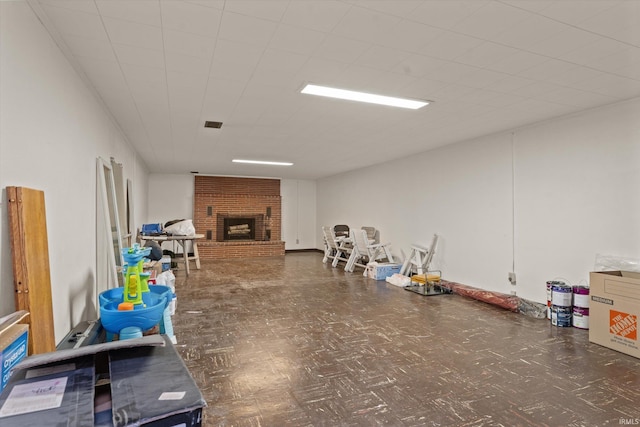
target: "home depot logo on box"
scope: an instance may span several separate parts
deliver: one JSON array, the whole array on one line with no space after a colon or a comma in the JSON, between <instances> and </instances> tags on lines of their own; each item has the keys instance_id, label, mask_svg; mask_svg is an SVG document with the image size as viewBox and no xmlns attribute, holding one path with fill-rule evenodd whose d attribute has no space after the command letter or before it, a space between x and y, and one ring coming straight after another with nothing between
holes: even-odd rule
<instances>
[{"instance_id":1,"label":"home depot logo on box","mask_svg":"<svg viewBox=\"0 0 640 427\"><path fill-rule=\"evenodd\" d=\"M610 310L610 318L609 327L610 333L622 337L634 340L637 340L637 316L630 314L613 310Z\"/></svg>"}]
</instances>

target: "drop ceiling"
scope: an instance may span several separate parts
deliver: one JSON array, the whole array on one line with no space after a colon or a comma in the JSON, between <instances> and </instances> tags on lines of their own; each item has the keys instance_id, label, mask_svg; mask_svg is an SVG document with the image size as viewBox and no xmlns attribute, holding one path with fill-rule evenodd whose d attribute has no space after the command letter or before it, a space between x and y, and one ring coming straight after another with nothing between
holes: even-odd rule
<instances>
[{"instance_id":1,"label":"drop ceiling","mask_svg":"<svg viewBox=\"0 0 640 427\"><path fill-rule=\"evenodd\" d=\"M78 72L99 97L152 173L191 173L316 179L406 156L449 144L640 96L640 1L445 0L225 0L183 1L175 0L28 0L31 6ZM306 82L387 95L430 100L434 103L417 111L322 98L298 93ZM291 167L232 164L233 158L293 162ZM220 129L204 128L205 121L224 122Z\"/></svg>"}]
</instances>

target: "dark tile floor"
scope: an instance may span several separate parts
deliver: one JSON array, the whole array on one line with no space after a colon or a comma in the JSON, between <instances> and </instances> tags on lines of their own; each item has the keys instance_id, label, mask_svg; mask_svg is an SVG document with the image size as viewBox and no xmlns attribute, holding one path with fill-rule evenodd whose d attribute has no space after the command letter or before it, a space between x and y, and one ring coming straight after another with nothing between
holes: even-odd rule
<instances>
[{"instance_id":1,"label":"dark tile floor","mask_svg":"<svg viewBox=\"0 0 640 427\"><path fill-rule=\"evenodd\" d=\"M534 319L457 295L424 297L383 282L363 278L360 272L350 274L322 263L320 253L289 253L285 257L203 262L202 269L185 278L183 272L177 272L178 311L173 319L179 350L208 403L204 418L205 426L590 426L640 424L640 360L588 342L588 331L553 327L545 320Z\"/></svg>"}]
</instances>

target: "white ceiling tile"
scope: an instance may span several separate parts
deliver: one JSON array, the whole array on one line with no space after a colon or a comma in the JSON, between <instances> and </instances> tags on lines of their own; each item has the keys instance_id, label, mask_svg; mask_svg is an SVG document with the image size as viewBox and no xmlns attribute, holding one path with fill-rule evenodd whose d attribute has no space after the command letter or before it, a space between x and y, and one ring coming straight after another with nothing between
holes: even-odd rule
<instances>
[{"instance_id":1,"label":"white ceiling tile","mask_svg":"<svg viewBox=\"0 0 640 427\"><path fill-rule=\"evenodd\" d=\"M378 31L375 37L370 38L371 42L384 46L411 52L419 53L424 46L434 40L437 36L441 34L443 30L434 27L419 23L412 22L407 20L404 20L392 26L385 31Z\"/></svg>"},{"instance_id":2,"label":"white ceiling tile","mask_svg":"<svg viewBox=\"0 0 640 427\"><path fill-rule=\"evenodd\" d=\"M60 34L91 38L101 40L109 40L105 31L99 16L95 14L55 7L45 6L43 8L49 18Z\"/></svg>"},{"instance_id":3,"label":"white ceiling tile","mask_svg":"<svg viewBox=\"0 0 640 427\"><path fill-rule=\"evenodd\" d=\"M502 73L486 69L477 68L468 73L463 74L456 83L472 87L481 88L485 88L490 85L505 78L507 76L503 73Z\"/></svg>"},{"instance_id":4,"label":"white ceiling tile","mask_svg":"<svg viewBox=\"0 0 640 427\"><path fill-rule=\"evenodd\" d=\"M451 64L450 62L420 55L412 55L397 66L391 71L417 77L424 77L433 72L437 69L447 64Z\"/></svg>"},{"instance_id":5,"label":"white ceiling tile","mask_svg":"<svg viewBox=\"0 0 640 427\"><path fill-rule=\"evenodd\" d=\"M209 58L200 58L173 51L166 51L164 54L165 63L167 72L178 72L185 76L194 75L196 76L201 75L208 75L210 71L211 61Z\"/></svg>"},{"instance_id":6,"label":"white ceiling tile","mask_svg":"<svg viewBox=\"0 0 640 427\"><path fill-rule=\"evenodd\" d=\"M159 69L128 64L122 64L121 68L128 83L131 88L133 93L148 94L155 94L166 95L167 88L165 71L163 69Z\"/></svg>"},{"instance_id":7,"label":"white ceiling tile","mask_svg":"<svg viewBox=\"0 0 640 427\"><path fill-rule=\"evenodd\" d=\"M493 107L502 108L508 107L519 103L524 101L526 98L515 95L502 93L495 93L491 94L488 94L485 98L481 100L483 105L488 105Z\"/></svg>"},{"instance_id":8,"label":"white ceiling tile","mask_svg":"<svg viewBox=\"0 0 640 427\"><path fill-rule=\"evenodd\" d=\"M486 89L505 93L510 93L513 91L535 83L535 81L533 80L518 76L508 76L493 83L487 86Z\"/></svg>"},{"instance_id":9,"label":"white ceiling tile","mask_svg":"<svg viewBox=\"0 0 640 427\"><path fill-rule=\"evenodd\" d=\"M591 0L582 2L570 1L556 1L539 11L543 15L552 18L560 22L576 25L609 9L616 6L616 1L608 0Z\"/></svg>"},{"instance_id":10,"label":"white ceiling tile","mask_svg":"<svg viewBox=\"0 0 640 427\"><path fill-rule=\"evenodd\" d=\"M243 43L220 39L216 40L214 58L218 61L253 67L257 65L264 51L264 47L257 46L250 44Z\"/></svg>"},{"instance_id":11,"label":"white ceiling tile","mask_svg":"<svg viewBox=\"0 0 640 427\"><path fill-rule=\"evenodd\" d=\"M578 107L582 109L590 108L598 105L602 105L614 102L618 100L616 98L592 92L584 91L567 87L562 87L550 92L538 95L537 98L556 103Z\"/></svg>"},{"instance_id":12,"label":"white ceiling tile","mask_svg":"<svg viewBox=\"0 0 640 427\"><path fill-rule=\"evenodd\" d=\"M341 62L332 61L319 58L312 58L302 66L295 77L296 81L305 82L312 82L320 84L326 84L330 85L334 78L339 75L347 68L348 64Z\"/></svg>"},{"instance_id":13,"label":"white ceiling tile","mask_svg":"<svg viewBox=\"0 0 640 427\"><path fill-rule=\"evenodd\" d=\"M137 107L140 109L142 121L143 122L152 141L158 138L154 138L154 132L165 135L169 138L171 133L170 128L170 112L166 104L149 103L139 102Z\"/></svg>"},{"instance_id":14,"label":"white ceiling tile","mask_svg":"<svg viewBox=\"0 0 640 427\"><path fill-rule=\"evenodd\" d=\"M284 24L280 24L274 34L269 44L269 47L308 55L312 54L321 44L324 40L325 34L321 32L302 28Z\"/></svg>"},{"instance_id":15,"label":"white ceiling tile","mask_svg":"<svg viewBox=\"0 0 640 427\"><path fill-rule=\"evenodd\" d=\"M237 0L229 1L227 0L224 4L225 12L228 11L249 17L263 19L277 22L281 21L289 3L289 0L271 0L267 1L261 0Z\"/></svg>"},{"instance_id":16,"label":"white ceiling tile","mask_svg":"<svg viewBox=\"0 0 640 427\"><path fill-rule=\"evenodd\" d=\"M485 66L490 69L508 74L516 75L526 70L540 65L548 61L550 59L544 56L531 53L524 51L519 51L514 54L492 64Z\"/></svg>"},{"instance_id":17,"label":"white ceiling tile","mask_svg":"<svg viewBox=\"0 0 640 427\"><path fill-rule=\"evenodd\" d=\"M380 73L379 71L373 70L368 70L364 67L354 65L350 65L335 79L336 85L340 88L370 92L374 92L376 91L371 87L377 76L373 73Z\"/></svg>"},{"instance_id":18,"label":"white ceiling tile","mask_svg":"<svg viewBox=\"0 0 640 427\"><path fill-rule=\"evenodd\" d=\"M96 4L100 12L101 16L112 18L148 25L161 26L160 2L156 1L124 1L102 0L96 0Z\"/></svg>"},{"instance_id":19,"label":"white ceiling tile","mask_svg":"<svg viewBox=\"0 0 640 427\"><path fill-rule=\"evenodd\" d=\"M557 58L569 52L589 45L601 38L593 33L576 28L568 27L566 29L527 48L527 50L538 54Z\"/></svg>"},{"instance_id":20,"label":"white ceiling tile","mask_svg":"<svg viewBox=\"0 0 640 427\"><path fill-rule=\"evenodd\" d=\"M540 94L554 91L559 90L561 86L553 84L546 82L542 82L538 81L529 85L523 86L518 88L511 91L512 94L528 98L532 98Z\"/></svg>"},{"instance_id":21,"label":"white ceiling tile","mask_svg":"<svg viewBox=\"0 0 640 427\"><path fill-rule=\"evenodd\" d=\"M87 1L67 0L40 0L39 2L41 5L52 6L65 9L69 9L77 11L95 14L98 14L98 11L94 2Z\"/></svg>"},{"instance_id":22,"label":"white ceiling tile","mask_svg":"<svg viewBox=\"0 0 640 427\"><path fill-rule=\"evenodd\" d=\"M469 16L488 3L488 0L449 0L445 1L426 1L412 11L412 17L417 21L440 28L447 29L452 27L459 22Z\"/></svg>"},{"instance_id":23,"label":"white ceiling tile","mask_svg":"<svg viewBox=\"0 0 640 427\"><path fill-rule=\"evenodd\" d=\"M372 91L383 93L393 96L408 97L415 97L415 94L406 90L406 87L420 80L416 77L379 70L368 71L372 78L370 80Z\"/></svg>"},{"instance_id":24,"label":"white ceiling tile","mask_svg":"<svg viewBox=\"0 0 640 427\"><path fill-rule=\"evenodd\" d=\"M536 80L547 80L555 77L555 76L564 74L574 69L578 68L578 66L572 63L553 59L549 59L549 60L541 64L523 71L519 73L520 76Z\"/></svg>"},{"instance_id":25,"label":"white ceiling tile","mask_svg":"<svg viewBox=\"0 0 640 427\"><path fill-rule=\"evenodd\" d=\"M163 33L164 50L175 52L204 59L208 59L213 56L215 47L215 40L210 38L195 34L166 29Z\"/></svg>"},{"instance_id":26,"label":"white ceiling tile","mask_svg":"<svg viewBox=\"0 0 640 427\"><path fill-rule=\"evenodd\" d=\"M251 81L256 81L253 83L285 87L289 87L293 90L298 87L303 83L295 78L300 74L295 71L300 69L301 65L297 68L285 69L277 64L270 64L268 59L267 61L261 63L250 78ZM292 58L294 62L296 59Z\"/></svg>"},{"instance_id":27,"label":"white ceiling tile","mask_svg":"<svg viewBox=\"0 0 640 427\"><path fill-rule=\"evenodd\" d=\"M427 79L417 79L408 83L400 89L403 93L407 93L409 97L422 99L431 100L434 95L448 86L450 84Z\"/></svg>"},{"instance_id":28,"label":"white ceiling tile","mask_svg":"<svg viewBox=\"0 0 640 427\"><path fill-rule=\"evenodd\" d=\"M585 67L579 66L574 68L570 68L565 72L556 73L546 79L547 82L563 86L571 87L575 89L588 90L588 87L583 86L582 82L592 79L602 74L602 72L600 71Z\"/></svg>"},{"instance_id":29,"label":"white ceiling tile","mask_svg":"<svg viewBox=\"0 0 640 427\"><path fill-rule=\"evenodd\" d=\"M390 71L400 63L411 55L410 53L395 49L381 46L373 45L360 55L354 62L355 64L376 69L379 70Z\"/></svg>"},{"instance_id":30,"label":"white ceiling tile","mask_svg":"<svg viewBox=\"0 0 640 427\"><path fill-rule=\"evenodd\" d=\"M531 17L531 13L515 7L505 4L491 1L452 27L453 30L472 36L482 38L487 40Z\"/></svg>"},{"instance_id":31,"label":"white ceiling tile","mask_svg":"<svg viewBox=\"0 0 640 427\"><path fill-rule=\"evenodd\" d=\"M594 16L578 23L580 27L596 33L608 36L612 36L618 33L620 29L639 25L640 15L637 1L622 1L616 3L613 7L605 9Z\"/></svg>"},{"instance_id":32,"label":"white ceiling tile","mask_svg":"<svg viewBox=\"0 0 640 427\"><path fill-rule=\"evenodd\" d=\"M598 64L600 60L618 52L625 50L628 46L626 44L606 38L599 38L599 39L585 46L569 52L564 55L565 60L574 62L578 64L589 65Z\"/></svg>"},{"instance_id":33,"label":"white ceiling tile","mask_svg":"<svg viewBox=\"0 0 640 427\"><path fill-rule=\"evenodd\" d=\"M468 95L477 91L479 89L460 85L449 85L441 89L437 89L433 94L433 96L431 99L438 102L438 104L441 102L451 102L462 98Z\"/></svg>"},{"instance_id":34,"label":"white ceiling tile","mask_svg":"<svg viewBox=\"0 0 640 427\"><path fill-rule=\"evenodd\" d=\"M462 34L456 33L449 31L443 31L431 41L421 48L419 53L427 56L431 56L442 59L452 60L483 43L484 40Z\"/></svg>"},{"instance_id":35,"label":"white ceiling tile","mask_svg":"<svg viewBox=\"0 0 640 427\"><path fill-rule=\"evenodd\" d=\"M205 120L226 121L230 116L243 93L245 84L240 82L222 79L210 79L206 91L202 109L202 114L200 118L204 122Z\"/></svg>"},{"instance_id":36,"label":"white ceiling tile","mask_svg":"<svg viewBox=\"0 0 640 427\"><path fill-rule=\"evenodd\" d=\"M194 78L185 79L183 73L168 72L166 77L170 104L173 108L176 102L183 104L191 104L196 106L199 111L204 97L206 93L207 78L193 79Z\"/></svg>"},{"instance_id":37,"label":"white ceiling tile","mask_svg":"<svg viewBox=\"0 0 640 427\"><path fill-rule=\"evenodd\" d=\"M283 100L282 104L286 104L299 97L299 94L284 88L280 86L260 84L254 81L250 81L246 86L242 94L243 97L258 99L265 101L278 98Z\"/></svg>"},{"instance_id":38,"label":"white ceiling tile","mask_svg":"<svg viewBox=\"0 0 640 427\"><path fill-rule=\"evenodd\" d=\"M103 21L112 43L115 43L134 46L151 49L163 50L162 32L160 28L156 26L135 23L119 19L104 17Z\"/></svg>"},{"instance_id":39,"label":"white ceiling tile","mask_svg":"<svg viewBox=\"0 0 640 427\"><path fill-rule=\"evenodd\" d=\"M255 71L255 67L243 64L239 64L225 61L221 61L214 59L211 64L210 75L212 78L219 79L226 79L239 82L245 82L249 80Z\"/></svg>"},{"instance_id":40,"label":"white ceiling tile","mask_svg":"<svg viewBox=\"0 0 640 427\"><path fill-rule=\"evenodd\" d=\"M112 47L108 40L98 39L69 35L64 35L63 38L65 42L72 52L74 56L78 57L95 59L109 61L115 61L117 60Z\"/></svg>"},{"instance_id":41,"label":"white ceiling tile","mask_svg":"<svg viewBox=\"0 0 640 427\"><path fill-rule=\"evenodd\" d=\"M640 46L640 22L635 23L637 24L630 25L626 27L620 26L617 31L610 35L613 38L622 42L635 46ZM640 17L640 7L636 15ZM640 6L640 2L639 1L638 6Z\"/></svg>"},{"instance_id":42,"label":"white ceiling tile","mask_svg":"<svg viewBox=\"0 0 640 427\"><path fill-rule=\"evenodd\" d=\"M225 4L227 0L183 0L184 2L203 6L213 8L220 10L224 9Z\"/></svg>"},{"instance_id":43,"label":"white ceiling tile","mask_svg":"<svg viewBox=\"0 0 640 427\"><path fill-rule=\"evenodd\" d=\"M306 0L304 1L294 1L289 4L283 17L282 22L287 24L299 26L317 31L330 32L337 24L351 7L339 1L321 0Z\"/></svg>"},{"instance_id":44,"label":"white ceiling tile","mask_svg":"<svg viewBox=\"0 0 640 427\"><path fill-rule=\"evenodd\" d=\"M292 179L314 179L389 159L383 148L394 139L394 155L405 156L433 147L515 127L640 95L640 1L623 1L429 0L291 0L281 1L207 0L89 1L41 0L34 11L69 56L72 64L92 84L151 171L184 173L193 170L221 173L256 174L256 169L240 169L228 162L234 156L248 153L295 158L300 165L287 171ZM298 92L305 82L362 89L379 93L436 101L425 110L410 112L302 95ZM217 132L204 132L203 120L222 120L225 128ZM337 162L333 151L339 148L343 154Z\"/></svg>"},{"instance_id":45,"label":"white ceiling tile","mask_svg":"<svg viewBox=\"0 0 640 427\"><path fill-rule=\"evenodd\" d=\"M163 52L159 50L138 47L130 45L114 44L112 46L116 53L119 63L128 64L164 69L165 65L165 60Z\"/></svg>"},{"instance_id":46,"label":"white ceiling tile","mask_svg":"<svg viewBox=\"0 0 640 427\"><path fill-rule=\"evenodd\" d=\"M424 2L421 0L378 0L374 1L366 0L349 0L349 3L359 7L373 10L394 16L407 17L411 16L414 10Z\"/></svg>"},{"instance_id":47,"label":"white ceiling tile","mask_svg":"<svg viewBox=\"0 0 640 427\"><path fill-rule=\"evenodd\" d=\"M544 10L554 4L558 0L502 0L503 3L511 5L511 6L527 10L533 12L540 12Z\"/></svg>"},{"instance_id":48,"label":"white ceiling tile","mask_svg":"<svg viewBox=\"0 0 640 427\"><path fill-rule=\"evenodd\" d=\"M162 16L162 25L164 29L170 29L214 38L217 34L222 15L222 11L215 9L181 1L162 1L160 5Z\"/></svg>"},{"instance_id":49,"label":"white ceiling tile","mask_svg":"<svg viewBox=\"0 0 640 427\"><path fill-rule=\"evenodd\" d=\"M584 83L591 83L591 91L601 94L622 99L626 99L638 96L640 95L640 80L630 79L610 74L603 73L599 76Z\"/></svg>"},{"instance_id":50,"label":"white ceiling tile","mask_svg":"<svg viewBox=\"0 0 640 427\"><path fill-rule=\"evenodd\" d=\"M510 27L491 38L491 40L505 45L522 49L526 49L565 30L567 26L546 17L538 15L533 15L514 26Z\"/></svg>"},{"instance_id":51,"label":"white ceiling tile","mask_svg":"<svg viewBox=\"0 0 640 427\"><path fill-rule=\"evenodd\" d=\"M235 126L239 125L250 126L254 124L259 119L262 114L269 106L264 103L258 103L252 98L241 97L232 114L229 119Z\"/></svg>"},{"instance_id":52,"label":"white ceiling tile","mask_svg":"<svg viewBox=\"0 0 640 427\"><path fill-rule=\"evenodd\" d=\"M266 46L270 40L277 27L276 23L261 19L236 13L232 13L224 12L219 34L220 39L260 46Z\"/></svg>"},{"instance_id":53,"label":"white ceiling tile","mask_svg":"<svg viewBox=\"0 0 640 427\"><path fill-rule=\"evenodd\" d=\"M290 77L296 74L309 58L305 55L297 54L293 52L289 52L276 49L266 49L256 68L256 71L269 70L276 70L286 77Z\"/></svg>"},{"instance_id":54,"label":"white ceiling tile","mask_svg":"<svg viewBox=\"0 0 640 427\"><path fill-rule=\"evenodd\" d=\"M425 73L424 77L440 81L451 83L458 83L462 77L469 75L479 70L477 67L474 67L463 64L456 63L448 61L442 61L442 65Z\"/></svg>"},{"instance_id":55,"label":"white ceiling tile","mask_svg":"<svg viewBox=\"0 0 640 427\"><path fill-rule=\"evenodd\" d=\"M356 40L332 35L328 35L319 47L315 53L316 57L329 60L350 63L354 62L359 57L370 48L371 44Z\"/></svg>"},{"instance_id":56,"label":"white ceiling tile","mask_svg":"<svg viewBox=\"0 0 640 427\"><path fill-rule=\"evenodd\" d=\"M638 64L626 67L625 67L621 69L617 70L616 74L622 77L625 77L637 80L640 80L640 66Z\"/></svg>"},{"instance_id":57,"label":"white ceiling tile","mask_svg":"<svg viewBox=\"0 0 640 427\"><path fill-rule=\"evenodd\" d=\"M502 61L518 52L518 50L491 42L485 42L455 58L455 62L458 62L479 67L487 67L494 63Z\"/></svg>"},{"instance_id":58,"label":"white ceiling tile","mask_svg":"<svg viewBox=\"0 0 640 427\"><path fill-rule=\"evenodd\" d=\"M576 111L575 107L555 103L536 99L527 99L527 100L509 107L514 109L527 111L530 113L531 123L560 115L566 114L570 112Z\"/></svg>"},{"instance_id":59,"label":"white ceiling tile","mask_svg":"<svg viewBox=\"0 0 640 427\"><path fill-rule=\"evenodd\" d=\"M354 7L347 12L343 18L335 27L331 34L348 38L367 42L381 38L385 34L392 32L395 27L401 20L400 18L391 16L357 7Z\"/></svg>"}]
</instances>

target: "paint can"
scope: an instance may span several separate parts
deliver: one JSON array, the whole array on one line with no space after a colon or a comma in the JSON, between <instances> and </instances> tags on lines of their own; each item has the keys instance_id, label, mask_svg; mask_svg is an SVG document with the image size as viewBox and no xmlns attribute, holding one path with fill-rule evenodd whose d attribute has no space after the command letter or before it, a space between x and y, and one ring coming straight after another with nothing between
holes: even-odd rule
<instances>
[{"instance_id":1,"label":"paint can","mask_svg":"<svg viewBox=\"0 0 640 427\"><path fill-rule=\"evenodd\" d=\"M570 327L572 324L571 320L572 316L572 308L570 307L557 306L553 305L552 308L552 315L551 321L552 325L560 327Z\"/></svg>"},{"instance_id":2,"label":"paint can","mask_svg":"<svg viewBox=\"0 0 640 427\"><path fill-rule=\"evenodd\" d=\"M572 286L567 285L563 282L558 282L558 284L552 285L552 306L567 307L572 307Z\"/></svg>"},{"instance_id":3,"label":"paint can","mask_svg":"<svg viewBox=\"0 0 640 427\"><path fill-rule=\"evenodd\" d=\"M582 329L589 329L589 309L581 307L573 307L573 313L572 322L574 327Z\"/></svg>"},{"instance_id":4,"label":"paint can","mask_svg":"<svg viewBox=\"0 0 640 427\"><path fill-rule=\"evenodd\" d=\"M573 286L573 306L583 308L589 308L589 286Z\"/></svg>"},{"instance_id":5,"label":"paint can","mask_svg":"<svg viewBox=\"0 0 640 427\"><path fill-rule=\"evenodd\" d=\"M551 309L552 291L552 287L555 282L553 281L547 281L546 284L547 307L547 311L546 315L547 319L551 320Z\"/></svg>"},{"instance_id":6,"label":"paint can","mask_svg":"<svg viewBox=\"0 0 640 427\"><path fill-rule=\"evenodd\" d=\"M555 281L551 280L553 281L548 281L546 282L547 304L547 319L551 320L552 298L552 290L553 286L565 285L565 283L560 281Z\"/></svg>"}]
</instances>

